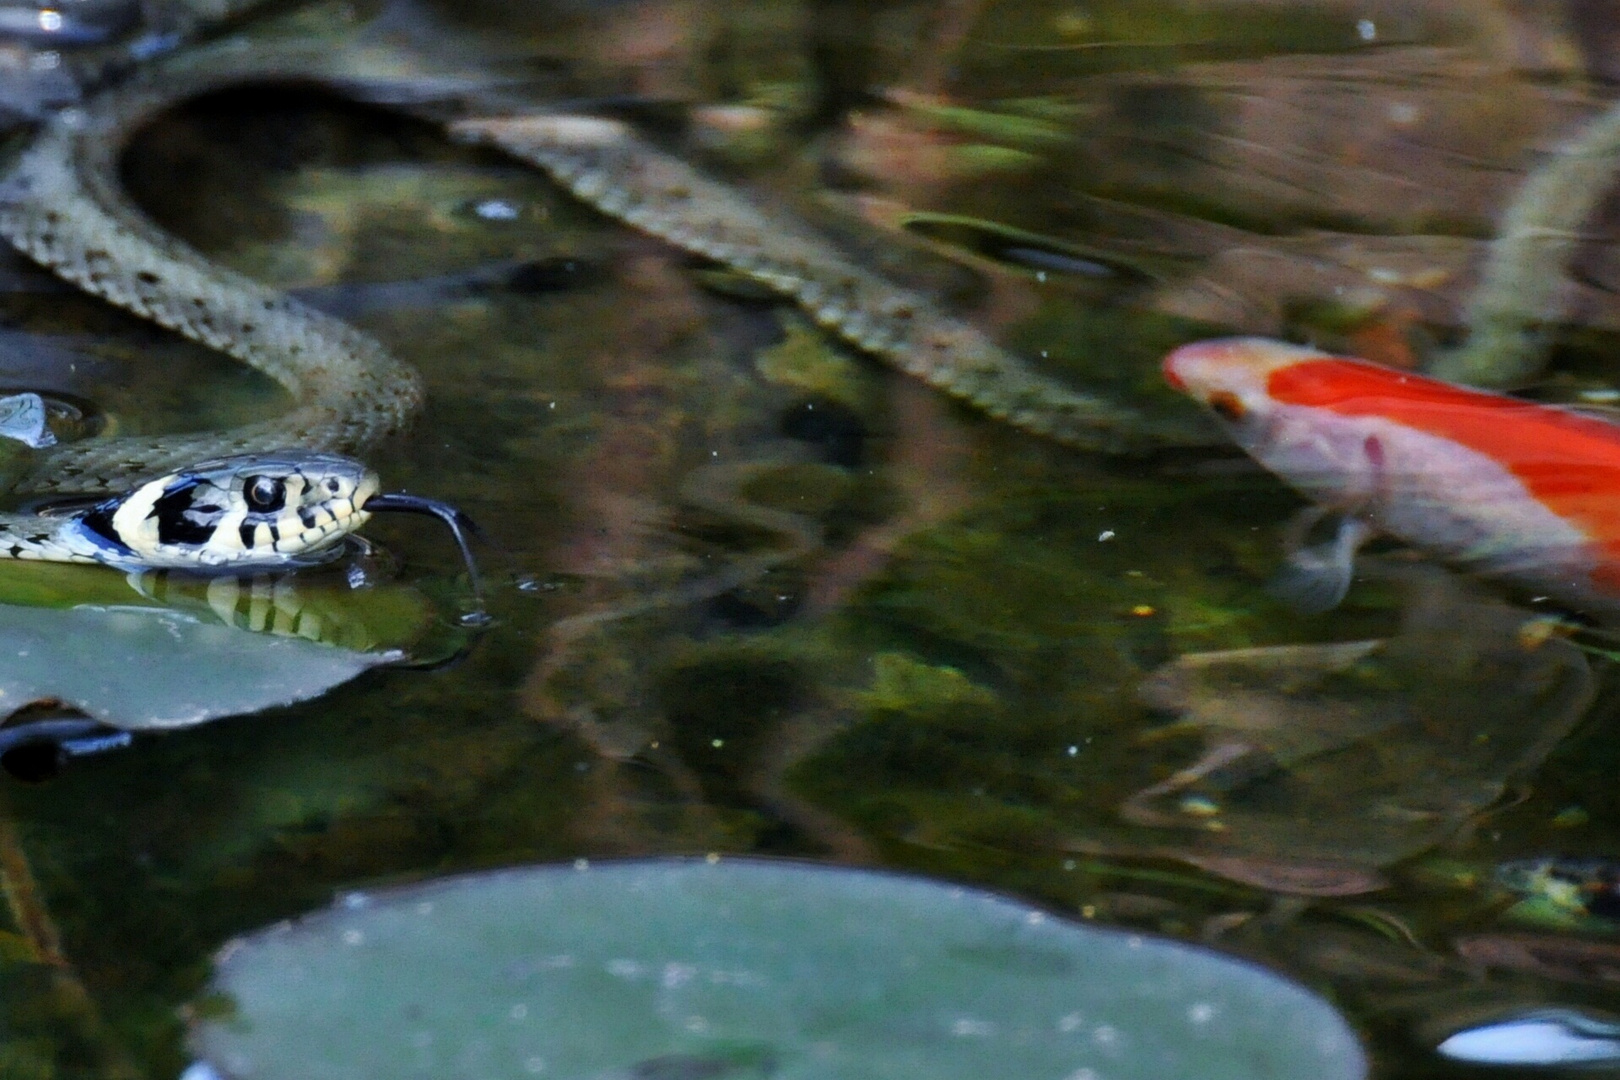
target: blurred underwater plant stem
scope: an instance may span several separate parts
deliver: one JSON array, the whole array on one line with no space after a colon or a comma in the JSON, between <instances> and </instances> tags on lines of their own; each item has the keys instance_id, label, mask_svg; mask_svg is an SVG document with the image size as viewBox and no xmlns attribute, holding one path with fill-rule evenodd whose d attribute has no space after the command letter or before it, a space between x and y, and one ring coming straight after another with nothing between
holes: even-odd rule
<instances>
[{"instance_id":1,"label":"blurred underwater plant stem","mask_svg":"<svg viewBox=\"0 0 1620 1080\"><path fill-rule=\"evenodd\" d=\"M13 922L32 947L41 962L62 970L69 970L70 966L63 951L59 933L44 904L15 824L6 808L0 805L0 882Z\"/></svg>"},{"instance_id":2,"label":"blurred underwater plant stem","mask_svg":"<svg viewBox=\"0 0 1620 1080\"><path fill-rule=\"evenodd\" d=\"M1467 303L1463 319L1469 333L1465 345L1434 357L1428 373L1450 381L1494 387L1519 386L1538 375L1565 307L1567 264L1583 239L1582 228L1611 189L1620 161L1620 101L1588 121L1525 181L1504 213L1497 238L1491 243L1479 283Z\"/></svg>"},{"instance_id":3,"label":"blurred underwater plant stem","mask_svg":"<svg viewBox=\"0 0 1620 1080\"><path fill-rule=\"evenodd\" d=\"M38 963L45 965L59 1006L78 1037L93 1049L102 1080L143 1080L143 1073L111 1032L94 1001L63 949L60 933L43 898L8 804L0 797L0 886L14 925L33 950Z\"/></svg>"}]
</instances>

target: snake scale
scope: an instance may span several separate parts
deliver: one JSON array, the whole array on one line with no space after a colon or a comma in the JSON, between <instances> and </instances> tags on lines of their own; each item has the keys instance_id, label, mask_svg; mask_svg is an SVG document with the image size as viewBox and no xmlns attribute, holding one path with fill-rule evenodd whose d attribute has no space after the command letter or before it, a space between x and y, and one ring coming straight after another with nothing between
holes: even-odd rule
<instances>
[{"instance_id":1,"label":"snake scale","mask_svg":"<svg viewBox=\"0 0 1620 1080\"><path fill-rule=\"evenodd\" d=\"M48 119L0 180L0 235L28 256L86 291L252 366L277 381L293 396L292 410L270 421L216 432L90 439L41 451L16 487L19 492L52 494L106 492L210 458L287 450L356 454L406 424L423 400L419 376L368 334L211 261L156 225L128 197L120 184L118 160L133 135L158 114L192 97L253 80L321 81L321 73L289 68L285 59L238 54L223 70L157 68ZM638 138L622 123L590 117L543 114L460 120L449 125L453 137L489 143L548 173L575 195L613 218L741 273L799 304L818 323L857 347L1009 423L1075 447L1122 452L1199 440L1202 433L1075 390L1045 376L933 302L852 262L835 245ZM35 515L0 515L0 556L91 561L66 549L57 524Z\"/></svg>"}]
</instances>

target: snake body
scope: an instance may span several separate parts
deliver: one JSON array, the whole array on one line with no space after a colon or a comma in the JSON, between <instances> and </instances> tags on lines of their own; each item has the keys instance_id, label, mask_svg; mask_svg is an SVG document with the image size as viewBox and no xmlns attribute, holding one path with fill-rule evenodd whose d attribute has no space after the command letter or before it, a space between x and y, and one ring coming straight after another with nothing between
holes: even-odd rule
<instances>
[{"instance_id":1,"label":"snake body","mask_svg":"<svg viewBox=\"0 0 1620 1080\"><path fill-rule=\"evenodd\" d=\"M273 420L216 432L88 440L43 450L17 486L18 491L53 494L105 492L206 459L299 448L340 454L357 453L407 422L423 400L419 376L367 334L240 274L218 266L156 225L129 200L119 181L118 161L131 135L155 115L190 97L242 82L272 78L320 79L322 75L238 52L224 70L158 68L49 119L0 180L0 234L26 255L91 293L247 364L279 382L293 397L293 409ZM1114 452L1200 440L1202 430L1164 423L1054 382L927 299L860 267L810 230L759 210L747 197L636 138L621 124L592 118L543 115L456 122L452 134L492 144L545 171L591 206L683 249L714 260L797 302L822 325L854 345L1010 423L1071 445ZM0 515L0 556L57 559L72 555L61 525L33 515Z\"/></svg>"},{"instance_id":2,"label":"snake body","mask_svg":"<svg viewBox=\"0 0 1620 1080\"><path fill-rule=\"evenodd\" d=\"M222 83L218 76L166 81L161 89L145 84L104 96L87 108L67 110L52 118L0 182L0 235L28 256L94 295L244 362L277 381L294 398L294 408L274 420L218 432L80 441L48 450L18 485L24 492L104 492L133 477L180 468L203 459L295 447L342 453L360 450L401 426L423 400L419 376L370 336L287 295L212 262L158 227L127 199L119 182L118 161L131 133L164 108Z\"/></svg>"},{"instance_id":3,"label":"snake body","mask_svg":"<svg viewBox=\"0 0 1620 1080\"><path fill-rule=\"evenodd\" d=\"M453 134L497 146L520 160L539 166L576 196L601 211L684 250L718 262L797 302L819 324L856 346L1007 423L1075 447L1116 452L1203 441L1202 428L1153 420L1136 410L1070 388L1042 375L970 324L947 314L929 299L855 264L832 244L782 215L768 215L735 189L715 181L639 139L622 123L593 117L542 115L507 119L462 121L451 126Z\"/></svg>"}]
</instances>

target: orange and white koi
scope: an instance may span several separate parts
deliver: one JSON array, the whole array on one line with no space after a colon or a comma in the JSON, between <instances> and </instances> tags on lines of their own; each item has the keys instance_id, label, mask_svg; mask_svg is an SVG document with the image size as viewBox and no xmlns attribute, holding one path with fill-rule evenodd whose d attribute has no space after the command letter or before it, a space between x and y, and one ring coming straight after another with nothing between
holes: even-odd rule
<instances>
[{"instance_id":1,"label":"orange and white koi","mask_svg":"<svg viewBox=\"0 0 1620 1080\"><path fill-rule=\"evenodd\" d=\"M1237 338L1194 343L1173 351L1163 363L1168 383L1207 406L1241 448L1316 504L1316 519L1333 512L1344 517L1337 535L1326 544L1293 553L1282 588L1304 607L1324 610L1337 604L1350 584L1355 550L1366 537L1380 531L1477 572L1509 578L1579 608L1620 612L1620 426L1592 415L1456 385L1315 349L1263 339Z\"/></svg>"}]
</instances>

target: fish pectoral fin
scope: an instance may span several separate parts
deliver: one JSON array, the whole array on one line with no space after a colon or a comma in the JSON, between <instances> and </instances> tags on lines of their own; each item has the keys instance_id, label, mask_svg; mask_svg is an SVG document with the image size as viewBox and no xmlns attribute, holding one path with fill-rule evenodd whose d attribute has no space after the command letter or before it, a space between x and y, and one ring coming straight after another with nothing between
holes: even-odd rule
<instances>
[{"instance_id":1,"label":"fish pectoral fin","mask_svg":"<svg viewBox=\"0 0 1620 1080\"><path fill-rule=\"evenodd\" d=\"M1266 586L1269 593L1303 614L1317 614L1333 609L1344 599L1353 580L1355 557L1359 547L1377 531L1358 516L1312 507L1303 512L1290 527L1289 533L1294 542L1289 544L1284 565ZM1338 520L1331 537L1314 545L1304 543L1305 537L1322 521L1334 515Z\"/></svg>"}]
</instances>

